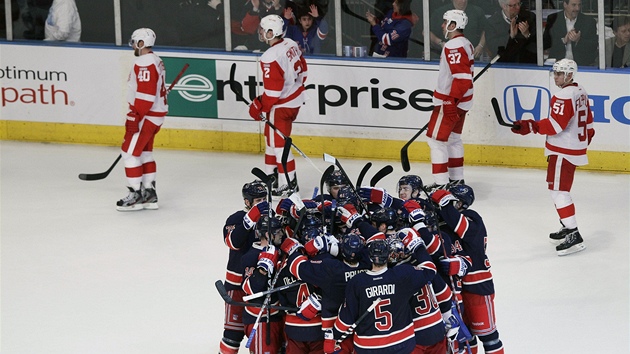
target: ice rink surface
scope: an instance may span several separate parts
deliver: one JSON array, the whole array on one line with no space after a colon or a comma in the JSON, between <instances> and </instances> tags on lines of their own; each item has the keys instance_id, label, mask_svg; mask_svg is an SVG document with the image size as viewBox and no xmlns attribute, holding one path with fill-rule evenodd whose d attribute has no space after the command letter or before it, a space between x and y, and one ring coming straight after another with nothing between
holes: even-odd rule
<instances>
[{"instance_id":1,"label":"ice rink surface","mask_svg":"<svg viewBox=\"0 0 630 354\"><path fill-rule=\"evenodd\" d=\"M242 207L241 186L255 177L250 173L253 166L263 167L263 155L157 150L159 211L117 212L114 203L127 194L122 162L104 181L79 181L77 174L104 172L120 152L117 148L0 141L1 354L186 354L217 353L223 322L223 303L213 284L224 277L228 251L222 240L222 227L227 216ZM630 351L629 264L630 175L577 171L572 194L577 210L578 223L587 247L586 251L559 258L547 236L561 226L546 188L544 170L536 170L467 166L466 180L474 189L477 198L473 206L484 218L488 231L488 252L495 281L497 324L507 353L626 353ZM298 154L296 160L302 197L310 197L322 175ZM386 164L394 166L394 172L377 185L393 192L398 178L404 174L398 161L374 161L365 181ZM353 180L367 161L337 157ZM429 164L412 164L411 172L422 176L427 184L432 183ZM319 156L310 156L322 171L328 166Z\"/></svg>"}]
</instances>

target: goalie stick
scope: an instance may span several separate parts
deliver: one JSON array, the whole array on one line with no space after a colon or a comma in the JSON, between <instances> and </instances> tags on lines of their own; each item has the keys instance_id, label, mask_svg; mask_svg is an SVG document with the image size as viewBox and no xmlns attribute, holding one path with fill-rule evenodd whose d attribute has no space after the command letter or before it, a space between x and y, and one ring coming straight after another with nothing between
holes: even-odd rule
<instances>
[{"instance_id":1,"label":"goalie stick","mask_svg":"<svg viewBox=\"0 0 630 354\"><path fill-rule=\"evenodd\" d=\"M242 101L249 106L250 102L243 96L242 91L235 79L236 63L232 63L230 70L230 75L229 82L230 88L233 92L238 100ZM322 172L305 153L303 153L290 139L290 145L320 173ZM261 115L261 120L266 124L285 140L289 138L281 132L275 125L266 119Z\"/></svg>"},{"instance_id":2,"label":"goalie stick","mask_svg":"<svg viewBox=\"0 0 630 354\"><path fill-rule=\"evenodd\" d=\"M89 181L100 180L106 178L114 168L122 157L120 153L113 163L106 171L99 173L89 174L83 173L79 174L78 178L82 180ZM174 86L179 80L183 76L184 72L188 69L189 65L187 62L180 71L173 81L169 86L166 93L170 93Z\"/></svg>"},{"instance_id":3,"label":"goalie stick","mask_svg":"<svg viewBox=\"0 0 630 354\"><path fill-rule=\"evenodd\" d=\"M228 293L222 280L217 280L215 283L215 287L225 303L233 306L246 307L255 307L259 308L263 307L263 304L257 303L251 303L235 301ZM295 312L299 311L299 308L290 307L270 305L266 308L273 310L281 310L291 312Z\"/></svg>"},{"instance_id":4,"label":"goalie stick","mask_svg":"<svg viewBox=\"0 0 630 354\"><path fill-rule=\"evenodd\" d=\"M351 181L348 175L343 168L340 162L333 156L326 153L324 153L323 156L324 161L331 163L337 166L341 172L342 173L346 176L348 183L348 185L351 189L357 198L358 202L363 210L363 211L368 212L368 210L367 206L359 194L357 190Z\"/></svg>"},{"instance_id":5,"label":"goalie stick","mask_svg":"<svg viewBox=\"0 0 630 354\"><path fill-rule=\"evenodd\" d=\"M498 101L494 96L491 100L491 103L493 107L496 118L499 124L499 125L515 129L515 130L519 130L520 126L506 122L503 118Z\"/></svg>"},{"instance_id":6,"label":"goalie stick","mask_svg":"<svg viewBox=\"0 0 630 354\"><path fill-rule=\"evenodd\" d=\"M382 179L393 172L393 167L390 165L386 165L374 175L370 181L370 186L373 187Z\"/></svg>"},{"instance_id":7,"label":"goalie stick","mask_svg":"<svg viewBox=\"0 0 630 354\"><path fill-rule=\"evenodd\" d=\"M401 149L401 163L404 171L407 172L410 170L410 163L408 153L408 149L413 142L428 128L429 123L426 123ZM495 63L500 59L501 55L497 54L473 79L473 83L484 73Z\"/></svg>"}]
</instances>

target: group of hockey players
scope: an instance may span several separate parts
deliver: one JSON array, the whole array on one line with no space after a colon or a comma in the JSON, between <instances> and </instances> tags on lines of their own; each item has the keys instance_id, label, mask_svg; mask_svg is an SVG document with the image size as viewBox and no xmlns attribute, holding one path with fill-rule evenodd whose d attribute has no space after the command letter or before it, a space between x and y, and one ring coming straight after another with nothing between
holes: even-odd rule
<instances>
[{"instance_id":1,"label":"group of hockey players","mask_svg":"<svg viewBox=\"0 0 630 354\"><path fill-rule=\"evenodd\" d=\"M254 180L241 188L245 207L229 216L223 230L224 241L230 250L224 287L230 299L226 300L224 330L219 353L237 353L245 337L250 353L393 353L476 353L480 341L486 353L504 353L495 322L493 281L486 252L486 231L482 218L470 208L474 201L473 189L465 184L453 183L437 189L424 187L420 176L406 175L399 179L395 196L374 186L353 186L344 171L330 168L322 178L328 193L322 192L311 199L289 198L272 201L268 192L269 181Z\"/></svg>"}]
</instances>

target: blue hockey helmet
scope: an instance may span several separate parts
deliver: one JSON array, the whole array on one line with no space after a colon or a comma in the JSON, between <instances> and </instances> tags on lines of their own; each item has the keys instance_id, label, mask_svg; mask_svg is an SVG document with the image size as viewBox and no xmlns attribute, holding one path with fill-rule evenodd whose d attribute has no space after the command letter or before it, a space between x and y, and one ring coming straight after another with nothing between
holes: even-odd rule
<instances>
[{"instance_id":1,"label":"blue hockey helmet","mask_svg":"<svg viewBox=\"0 0 630 354\"><path fill-rule=\"evenodd\" d=\"M337 205L342 206L343 206L347 204L352 204L355 206L359 205L358 204L358 200L356 194L350 186L343 186L339 191L336 198L337 202Z\"/></svg>"},{"instance_id":2,"label":"blue hockey helmet","mask_svg":"<svg viewBox=\"0 0 630 354\"><path fill-rule=\"evenodd\" d=\"M375 240L369 243L367 247L370 260L371 260L374 265L381 266L387 264L389 257L389 246L386 240Z\"/></svg>"},{"instance_id":3,"label":"blue hockey helmet","mask_svg":"<svg viewBox=\"0 0 630 354\"><path fill-rule=\"evenodd\" d=\"M370 217L370 221L374 223L377 228L383 223L387 226L387 230L393 230L397 227L398 219L398 214L396 210L388 207L383 208L379 209L372 213Z\"/></svg>"},{"instance_id":4,"label":"blue hockey helmet","mask_svg":"<svg viewBox=\"0 0 630 354\"><path fill-rule=\"evenodd\" d=\"M350 263L356 263L361 259L361 255L364 247L363 239L358 235L353 233L344 234L341 238L341 252L344 259L345 260Z\"/></svg>"},{"instance_id":5,"label":"blue hockey helmet","mask_svg":"<svg viewBox=\"0 0 630 354\"><path fill-rule=\"evenodd\" d=\"M471 187L467 185L463 184L459 184L449 188L448 191L456 197L462 204L461 208L465 209L469 208L473 203L475 199L474 193Z\"/></svg>"},{"instance_id":6,"label":"blue hockey helmet","mask_svg":"<svg viewBox=\"0 0 630 354\"><path fill-rule=\"evenodd\" d=\"M401 239L400 239L394 235L386 238L386 242L388 243L389 251L389 255L388 262L391 264L395 264L409 256L405 253L405 248L403 244Z\"/></svg>"},{"instance_id":7,"label":"blue hockey helmet","mask_svg":"<svg viewBox=\"0 0 630 354\"><path fill-rule=\"evenodd\" d=\"M416 175L405 175L400 178L398 182L397 186L399 197L404 198L402 199L409 199L417 197L419 192L422 190L423 184L421 177ZM411 189L409 195L405 198L401 197L401 186L405 186L408 185Z\"/></svg>"},{"instance_id":8,"label":"blue hockey helmet","mask_svg":"<svg viewBox=\"0 0 630 354\"><path fill-rule=\"evenodd\" d=\"M250 207L253 205L253 199L263 198L267 196L267 190L265 185L262 181L258 180L254 180L253 182L246 183L242 188L242 195L244 199L249 201Z\"/></svg>"},{"instance_id":9,"label":"blue hockey helmet","mask_svg":"<svg viewBox=\"0 0 630 354\"><path fill-rule=\"evenodd\" d=\"M338 186L347 185L349 184L349 181L346 175L344 174L339 170L334 170L331 174L327 176L326 181L326 182L329 194L330 192L330 188L334 186Z\"/></svg>"},{"instance_id":10,"label":"blue hockey helmet","mask_svg":"<svg viewBox=\"0 0 630 354\"><path fill-rule=\"evenodd\" d=\"M268 241L276 246L280 246L285 236L281 221L277 218L275 216L273 211L271 211L272 216L271 217L267 214L261 215L255 226L255 232L258 239L268 239ZM268 237L269 233L272 237L269 241Z\"/></svg>"}]
</instances>

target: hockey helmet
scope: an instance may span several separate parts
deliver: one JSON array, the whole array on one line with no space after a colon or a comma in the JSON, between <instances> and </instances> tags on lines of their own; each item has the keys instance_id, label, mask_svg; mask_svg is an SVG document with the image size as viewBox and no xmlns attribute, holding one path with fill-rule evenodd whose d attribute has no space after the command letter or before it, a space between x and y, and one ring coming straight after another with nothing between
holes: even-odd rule
<instances>
[{"instance_id":1,"label":"hockey helmet","mask_svg":"<svg viewBox=\"0 0 630 354\"><path fill-rule=\"evenodd\" d=\"M385 239L384 241L380 239L370 242L367 247L368 249L368 254L370 259L374 265L381 266L387 264L389 257L389 246Z\"/></svg>"},{"instance_id":2,"label":"hockey helmet","mask_svg":"<svg viewBox=\"0 0 630 354\"><path fill-rule=\"evenodd\" d=\"M397 236L391 236L386 239L389 249L389 255L388 262L391 264L395 264L409 256L405 252L405 248L402 242Z\"/></svg>"},{"instance_id":3,"label":"hockey helmet","mask_svg":"<svg viewBox=\"0 0 630 354\"><path fill-rule=\"evenodd\" d=\"M261 216L256 224L255 228L256 236L260 239L268 239L269 243L273 244L279 247L284 239L284 232L281 223L279 219L275 217L273 211L271 211L272 216L271 217L267 214ZM271 234L273 236L270 240L266 237Z\"/></svg>"},{"instance_id":4,"label":"hockey helmet","mask_svg":"<svg viewBox=\"0 0 630 354\"><path fill-rule=\"evenodd\" d=\"M263 198L267 196L267 190L265 185L262 181L258 180L254 180L253 182L246 183L242 188L242 195L244 199L249 201L250 206L253 205L253 199Z\"/></svg>"},{"instance_id":5,"label":"hockey helmet","mask_svg":"<svg viewBox=\"0 0 630 354\"><path fill-rule=\"evenodd\" d=\"M552 68L553 72L564 73L564 77L565 83L569 80L574 80L577 73L578 69L577 63L573 60L564 58L554 63ZM572 76L569 78L569 74Z\"/></svg>"},{"instance_id":6,"label":"hockey helmet","mask_svg":"<svg viewBox=\"0 0 630 354\"><path fill-rule=\"evenodd\" d=\"M283 36L283 32L284 20L278 15L272 14L268 15L261 19L260 24L260 28L263 32L259 34L266 43L268 41L272 38L267 38L267 32L272 30L273 38L279 37Z\"/></svg>"},{"instance_id":7,"label":"hockey helmet","mask_svg":"<svg viewBox=\"0 0 630 354\"><path fill-rule=\"evenodd\" d=\"M129 42L129 46L133 47L134 42L139 49L148 47L152 47L155 43L156 35L154 31L148 28L139 28L133 32L131 38ZM138 45L139 41L143 41L143 46L141 47Z\"/></svg>"},{"instance_id":8,"label":"hockey helmet","mask_svg":"<svg viewBox=\"0 0 630 354\"><path fill-rule=\"evenodd\" d=\"M350 263L354 263L358 262L361 258L362 253L364 246L363 239L358 235L353 233L344 234L341 238L341 250L342 256L346 261Z\"/></svg>"},{"instance_id":9,"label":"hockey helmet","mask_svg":"<svg viewBox=\"0 0 630 354\"><path fill-rule=\"evenodd\" d=\"M443 18L446 22L446 28L447 32L452 32L448 30L448 26L449 27L451 23L455 23L455 27L454 30L464 30L468 22L468 17L464 11L460 10L452 9L454 10L449 10L444 13Z\"/></svg>"},{"instance_id":10,"label":"hockey helmet","mask_svg":"<svg viewBox=\"0 0 630 354\"><path fill-rule=\"evenodd\" d=\"M401 186L408 186L411 188L411 192L409 196L403 199L410 199L418 196L418 194L423 187L423 183L421 177L416 175L405 175L399 179L397 187L399 195L402 199L401 192Z\"/></svg>"},{"instance_id":11,"label":"hockey helmet","mask_svg":"<svg viewBox=\"0 0 630 354\"><path fill-rule=\"evenodd\" d=\"M469 208L473 203L475 199L474 193L471 187L467 185L463 184L459 184L449 188L448 191L456 197L462 204L461 208L465 209Z\"/></svg>"},{"instance_id":12,"label":"hockey helmet","mask_svg":"<svg viewBox=\"0 0 630 354\"><path fill-rule=\"evenodd\" d=\"M386 207L377 210L371 214L370 219L375 225L377 228L383 223L387 226L387 230L393 230L396 228L398 221L398 214L396 210L392 208Z\"/></svg>"},{"instance_id":13,"label":"hockey helmet","mask_svg":"<svg viewBox=\"0 0 630 354\"><path fill-rule=\"evenodd\" d=\"M349 183L347 176L340 171L341 170L334 170L331 174L327 176L326 181L328 192L331 193L331 187L336 186L344 186L349 184L348 181Z\"/></svg>"},{"instance_id":14,"label":"hockey helmet","mask_svg":"<svg viewBox=\"0 0 630 354\"><path fill-rule=\"evenodd\" d=\"M337 202L337 205L342 206L343 206L347 204L352 204L356 206L358 205L358 200L356 194L350 186L343 186L339 191L336 198Z\"/></svg>"}]
</instances>

